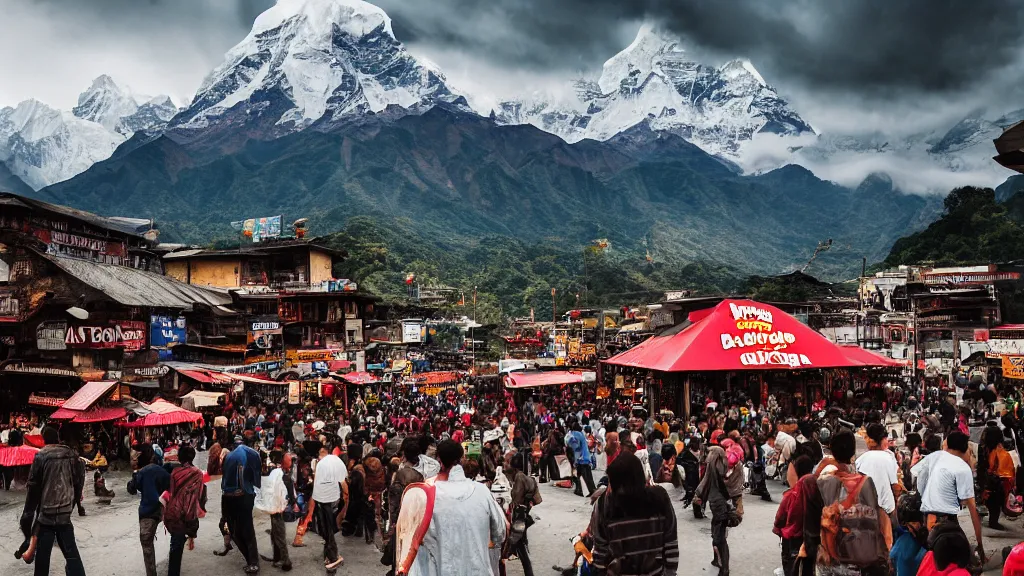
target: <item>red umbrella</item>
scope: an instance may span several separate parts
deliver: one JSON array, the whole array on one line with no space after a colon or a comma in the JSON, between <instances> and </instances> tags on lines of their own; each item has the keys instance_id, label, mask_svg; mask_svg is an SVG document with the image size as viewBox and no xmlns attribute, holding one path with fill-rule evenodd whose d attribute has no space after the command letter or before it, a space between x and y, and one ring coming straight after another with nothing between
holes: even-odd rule
<instances>
[{"instance_id":1,"label":"red umbrella","mask_svg":"<svg viewBox=\"0 0 1024 576\"><path fill-rule=\"evenodd\" d=\"M31 465L40 449L22 445L20 446L0 446L0 466L8 467L23 466Z\"/></svg>"}]
</instances>

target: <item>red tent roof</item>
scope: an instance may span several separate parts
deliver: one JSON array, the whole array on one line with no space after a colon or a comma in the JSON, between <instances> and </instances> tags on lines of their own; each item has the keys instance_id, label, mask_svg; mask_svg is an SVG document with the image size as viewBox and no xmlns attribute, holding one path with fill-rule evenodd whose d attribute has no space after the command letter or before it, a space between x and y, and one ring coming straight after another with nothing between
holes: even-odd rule
<instances>
[{"instance_id":1,"label":"red tent roof","mask_svg":"<svg viewBox=\"0 0 1024 576\"><path fill-rule=\"evenodd\" d=\"M98 382L87 382L73 395L62 405L62 409L80 411L86 410L98 401L110 393L118 384L116 381L102 381Z\"/></svg>"},{"instance_id":2,"label":"red tent roof","mask_svg":"<svg viewBox=\"0 0 1024 576\"><path fill-rule=\"evenodd\" d=\"M864 366L877 367L905 367L904 363L878 354L862 348L858 346L841 346L842 351L852 360L860 363Z\"/></svg>"},{"instance_id":3,"label":"red tent roof","mask_svg":"<svg viewBox=\"0 0 1024 576\"><path fill-rule=\"evenodd\" d=\"M840 348L815 331L776 307L748 300L725 300L707 312L702 311L692 314L694 324L675 334L652 338L607 360L609 364L672 372L697 371L782 370L851 367L864 367L863 363L850 359Z\"/></svg>"},{"instance_id":4,"label":"red tent roof","mask_svg":"<svg viewBox=\"0 0 1024 576\"><path fill-rule=\"evenodd\" d=\"M129 422L126 426L132 428L166 426L191 423L200 423L204 420L201 414L186 410L162 399L157 399L151 404L139 403L151 413L133 422Z\"/></svg>"},{"instance_id":5,"label":"red tent roof","mask_svg":"<svg viewBox=\"0 0 1024 576\"><path fill-rule=\"evenodd\" d=\"M505 376L505 383L508 388L527 388L556 385L562 385L582 383L583 379L582 374L578 372L514 372L510 373Z\"/></svg>"},{"instance_id":6,"label":"red tent roof","mask_svg":"<svg viewBox=\"0 0 1024 576\"><path fill-rule=\"evenodd\" d=\"M352 372L342 375L341 378L349 383L359 385L378 382L378 378L367 372L356 372Z\"/></svg>"},{"instance_id":7,"label":"red tent roof","mask_svg":"<svg viewBox=\"0 0 1024 576\"><path fill-rule=\"evenodd\" d=\"M6 467L23 466L31 465L40 448L30 447L32 446L23 445L19 446L0 446L0 466Z\"/></svg>"}]
</instances>

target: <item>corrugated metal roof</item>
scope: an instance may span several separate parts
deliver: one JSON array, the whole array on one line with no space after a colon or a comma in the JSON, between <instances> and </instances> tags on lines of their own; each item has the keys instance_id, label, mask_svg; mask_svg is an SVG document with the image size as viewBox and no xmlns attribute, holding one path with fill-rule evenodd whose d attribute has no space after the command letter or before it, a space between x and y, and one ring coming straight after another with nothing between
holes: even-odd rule
<instances>
[{"instance_id":1,"label":"corrugated metal roof","mask_svg":"<svg viewBox=\"0 0 1024 576\"><path fill-rule=\"evenodd\" d=\"M123 266L109 265L61 256L40 254L60 268L84 283L102 292L113 300L126 306L169 308L191 310L196 303L212 306L230 305L232 300L228 291L186 284L167 276Z\"/></svg>"},{"instance_id":2,"label":"corrugated metal roof","mask_svg":"<svg viewBox=\"0 0 1024 576\"><path fill-rule=\"evenodd\" d=\"M53 204L36 199L9 193L1 193L4 198L18 200L22 206L45 210L78 220L100 228L108 229L142 238L142 232L150 227L152 222L144 219L109 217L100 216L93 213L61 205ZM143 222L149 223L143 226Z\"/></svg>"}]
</instances>

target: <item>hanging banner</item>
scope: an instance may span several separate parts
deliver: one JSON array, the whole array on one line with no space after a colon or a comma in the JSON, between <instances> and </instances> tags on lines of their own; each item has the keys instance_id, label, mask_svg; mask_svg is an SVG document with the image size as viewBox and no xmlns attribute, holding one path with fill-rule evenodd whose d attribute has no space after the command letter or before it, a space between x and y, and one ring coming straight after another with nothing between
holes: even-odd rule
<instances>
[{"instance_id":1,"label":"hanging banner","mask_svg":"<svg viewBox=\"0 0 1024 576\"><path fill-rule=\"evenodd\" d=\"M1004 378L1019 379L1024 379L1024 356L1002 356L1002 370Z\"/></svg>"},{"instance_id":2,"label":"hanging banner","mask_svg":"<svg viewBox=\"0 0 1024 576\"><path fill-rule=\"evenodd\" d=\"M122 348L127 351L136 351L142 349L146 342L146 324L141 321L112 321L110 326L70 326L66 330L64 342L67 347L82 348L105 349L112 348Z\"/></svg>"},{"instance_id":3,"label":"hanging banner","mask_svg":"<svg viewBox=\"0 0 1024 576\"><path fill-rule=\"evenodd\" d=\"M298 381L290 381L288 384L288 403L293 405L300 404L300 389L301 383Z\"/></svg>"},{"instance_id":4,"label":"hanging banner","mask_svg":"<svg viewBox=\"0 0 1024 576\"><path fill-rule=\"evenodd\" d=\"M172 344L185 342L187 333L186 326L186 319L182 316L175 317L160 315L151 315L150 324L150 346L156 348L165 348Z\"/></svg>"},{"instance_id":5,"label":"hanging banner","mask_svg":"<svg viewBox=\"0 0 1024 576\"><path fill-rule=\"evenodd\" d=\"M403 332L402 343L421 343L423 339L422 336L422 325L418 323L402 323Z\"/></svg>"}]
</instances>

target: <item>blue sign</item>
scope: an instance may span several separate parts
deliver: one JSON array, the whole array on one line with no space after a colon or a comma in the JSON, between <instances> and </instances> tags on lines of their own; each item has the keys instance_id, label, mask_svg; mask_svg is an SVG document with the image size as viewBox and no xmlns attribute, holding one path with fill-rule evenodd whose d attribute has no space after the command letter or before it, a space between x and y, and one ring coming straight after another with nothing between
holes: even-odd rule
<instances>
[{"instance_id":1,"label":"blue sign","mask_svg":"<svg viewBox=\"0 0 1024 576\"><path fill-rule=\"evenodd\" d=\"M150 336L150 346L153 348L165 348L172 344L185 342L187 337L186 324L186 319L182 316L175 318L168 316L151 315Z\"/></svg>"}]
</instances>

